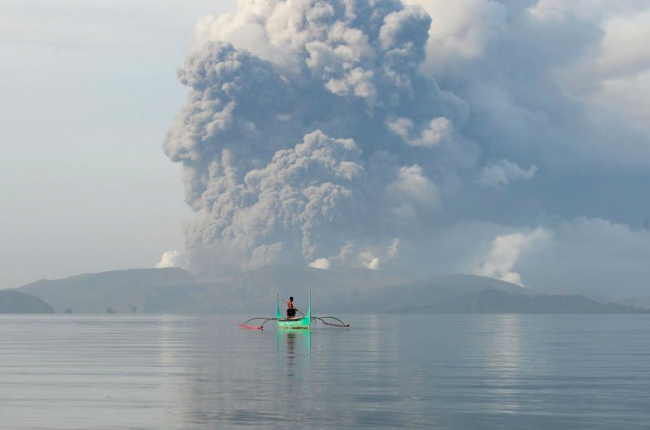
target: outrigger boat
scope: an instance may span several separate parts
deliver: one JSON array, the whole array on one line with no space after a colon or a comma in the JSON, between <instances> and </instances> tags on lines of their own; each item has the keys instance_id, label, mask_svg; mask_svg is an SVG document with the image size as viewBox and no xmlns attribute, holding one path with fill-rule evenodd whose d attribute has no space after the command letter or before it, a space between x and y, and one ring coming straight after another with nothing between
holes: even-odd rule
<instances>
[{"instance_id":1,"label":"outrigger boat","mask_svg":"<svg viewBox=\"0 0 650 430\"><path fill-rule=\"evenodd\" d=\"M307 314L304 314L296 309L303 316L293 317L283 317L280 308L280 298L279 294L276 294L276 318L270 318L260 317L252 318L241 324L238 325L243 328L257 330L263 330L264 325L269 321L277 321L278 329L310 329L312 323L320 322L327 326L346 328L350 326L337 318L329 316L319 317L311 316L311 292L310 290ZM264 320L258 325L250 325L251 322Z\"/></svg>"}]
</instances>

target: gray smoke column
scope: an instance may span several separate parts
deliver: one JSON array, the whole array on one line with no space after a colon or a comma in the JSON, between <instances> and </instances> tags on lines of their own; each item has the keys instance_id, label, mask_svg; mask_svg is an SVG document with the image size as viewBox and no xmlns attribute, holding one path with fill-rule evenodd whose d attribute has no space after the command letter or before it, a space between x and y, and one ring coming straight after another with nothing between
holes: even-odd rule
<instances>
[{"instance_id":1,"label":"gray smoke column","mask_svg":"<svg viewBox=\"0 0 650 430\"><path fill-rule=\"evenodd\" d=\"M457 134L468 116L464 102L440 90L433 79L420 73L432 18L421 8L389 0L273 1L240 1L237 13L202 20L199 37L208 40L190 55L179 74L180 81L191 89L188 100L165 139L163 149L173 161L182 163L187 202L197 214L186 230L187 250L195 266L207 258L209 263L248 269L274 262L299 262L325 268L336 264L377 268L397 256L406 232L425 228L434 222L443 204L444 188L441 177L475 164L475 145Z\"/></svg>"}]
</instances>

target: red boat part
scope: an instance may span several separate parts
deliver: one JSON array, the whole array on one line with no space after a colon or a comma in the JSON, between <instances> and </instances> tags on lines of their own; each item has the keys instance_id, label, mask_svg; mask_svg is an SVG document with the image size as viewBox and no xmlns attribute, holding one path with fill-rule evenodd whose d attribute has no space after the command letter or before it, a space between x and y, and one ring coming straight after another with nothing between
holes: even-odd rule
<instances>
[{"instance_id":1,"label":"red boat part","mask_svg":"<svg viewBox=\"0 0 650 430\"><path fill-rule=\"evenodd\" d=\"M239 326L246 329L255 330L262 330L263 328L263 326L252 326L244 324L239 324Z\"/></svg>"}]
</instances>

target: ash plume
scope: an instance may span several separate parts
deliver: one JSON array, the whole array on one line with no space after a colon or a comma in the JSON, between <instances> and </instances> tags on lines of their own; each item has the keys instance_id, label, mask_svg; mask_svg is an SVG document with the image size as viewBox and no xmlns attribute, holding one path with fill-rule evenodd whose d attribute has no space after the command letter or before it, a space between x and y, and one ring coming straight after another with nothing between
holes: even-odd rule
<instances>
[{"instance_id":1,"label":"ash plume","mask_svg":"<svg viewBox=\"0 0 650 430\"><path fill-rule=\"evenodd\" d=\"M471 272L552 290L562 285L580 290L605 291L622 280L639 294L649 275L650 235L637 224L649 211L650 156L647 97L650 72L642 37L647 26L640 14L650 10L642 1L621 9L610 3L474 0L374 0L239 0L236 12L200 18L195 27L193 49L177 76L189 89L188 99L165 138L163 149L172 161L182 163L185 198L196 214L185 229L186 253L165 255L160 265L185 264L197 272L226 275L276 262L292 262L326 270L340 266L407 271L422 276L453 272ZM639 43L623 43L629 35Z\"/></svg>"},{"instance_id":2,"label":"ash plume","mask_svg":"<svg viewBox=\"0 0 650 430\"><path fill-rule=\"evenodd\" d=\"M465 155L462 139L455 139L455 122L462 122L466 112L463 102L441 91L434 80L420 73L432 18L421 8L389 0L361 1L241 2L237 14L205 23L206 31L222 32L221 41L208 41L190 55L178 76L181 82L191 88L187 103L164 141L164 151L173 161L182 163L187 201L196 211L196 217L186 229L187 247L191 255L212 247L231 250L242 259L242 268L253 268L273 262L298 261L324 268L341 263L379 269L380 261L396 257L398 241L405 226L428 222L440 205L440 189L436 177L442 164L463 165L471 155L471 142ZM257 38L251 50L233 46L228 40L239 38L244 28ZM353 247L355 255L340 256ZM444 146L456 146L456 151L445 151Z\"/></svg>"}]
</instances>

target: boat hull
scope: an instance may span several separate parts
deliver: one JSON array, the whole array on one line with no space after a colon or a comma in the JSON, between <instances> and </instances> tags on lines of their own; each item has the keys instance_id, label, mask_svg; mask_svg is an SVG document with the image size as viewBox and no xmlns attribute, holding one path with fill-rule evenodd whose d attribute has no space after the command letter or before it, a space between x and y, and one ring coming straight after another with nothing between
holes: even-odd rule
<instances>
[{"instance_id":1,"label":"boat hull","mask_svg":"<svg viewBox=\"0 0 650 430\"><path fill-rule=\"evenodd\" d=\"M300 319L287 319L277 320L278 328L285 329L310 329L311 318L302 318Z\"/></svg>"}]
</instances>

